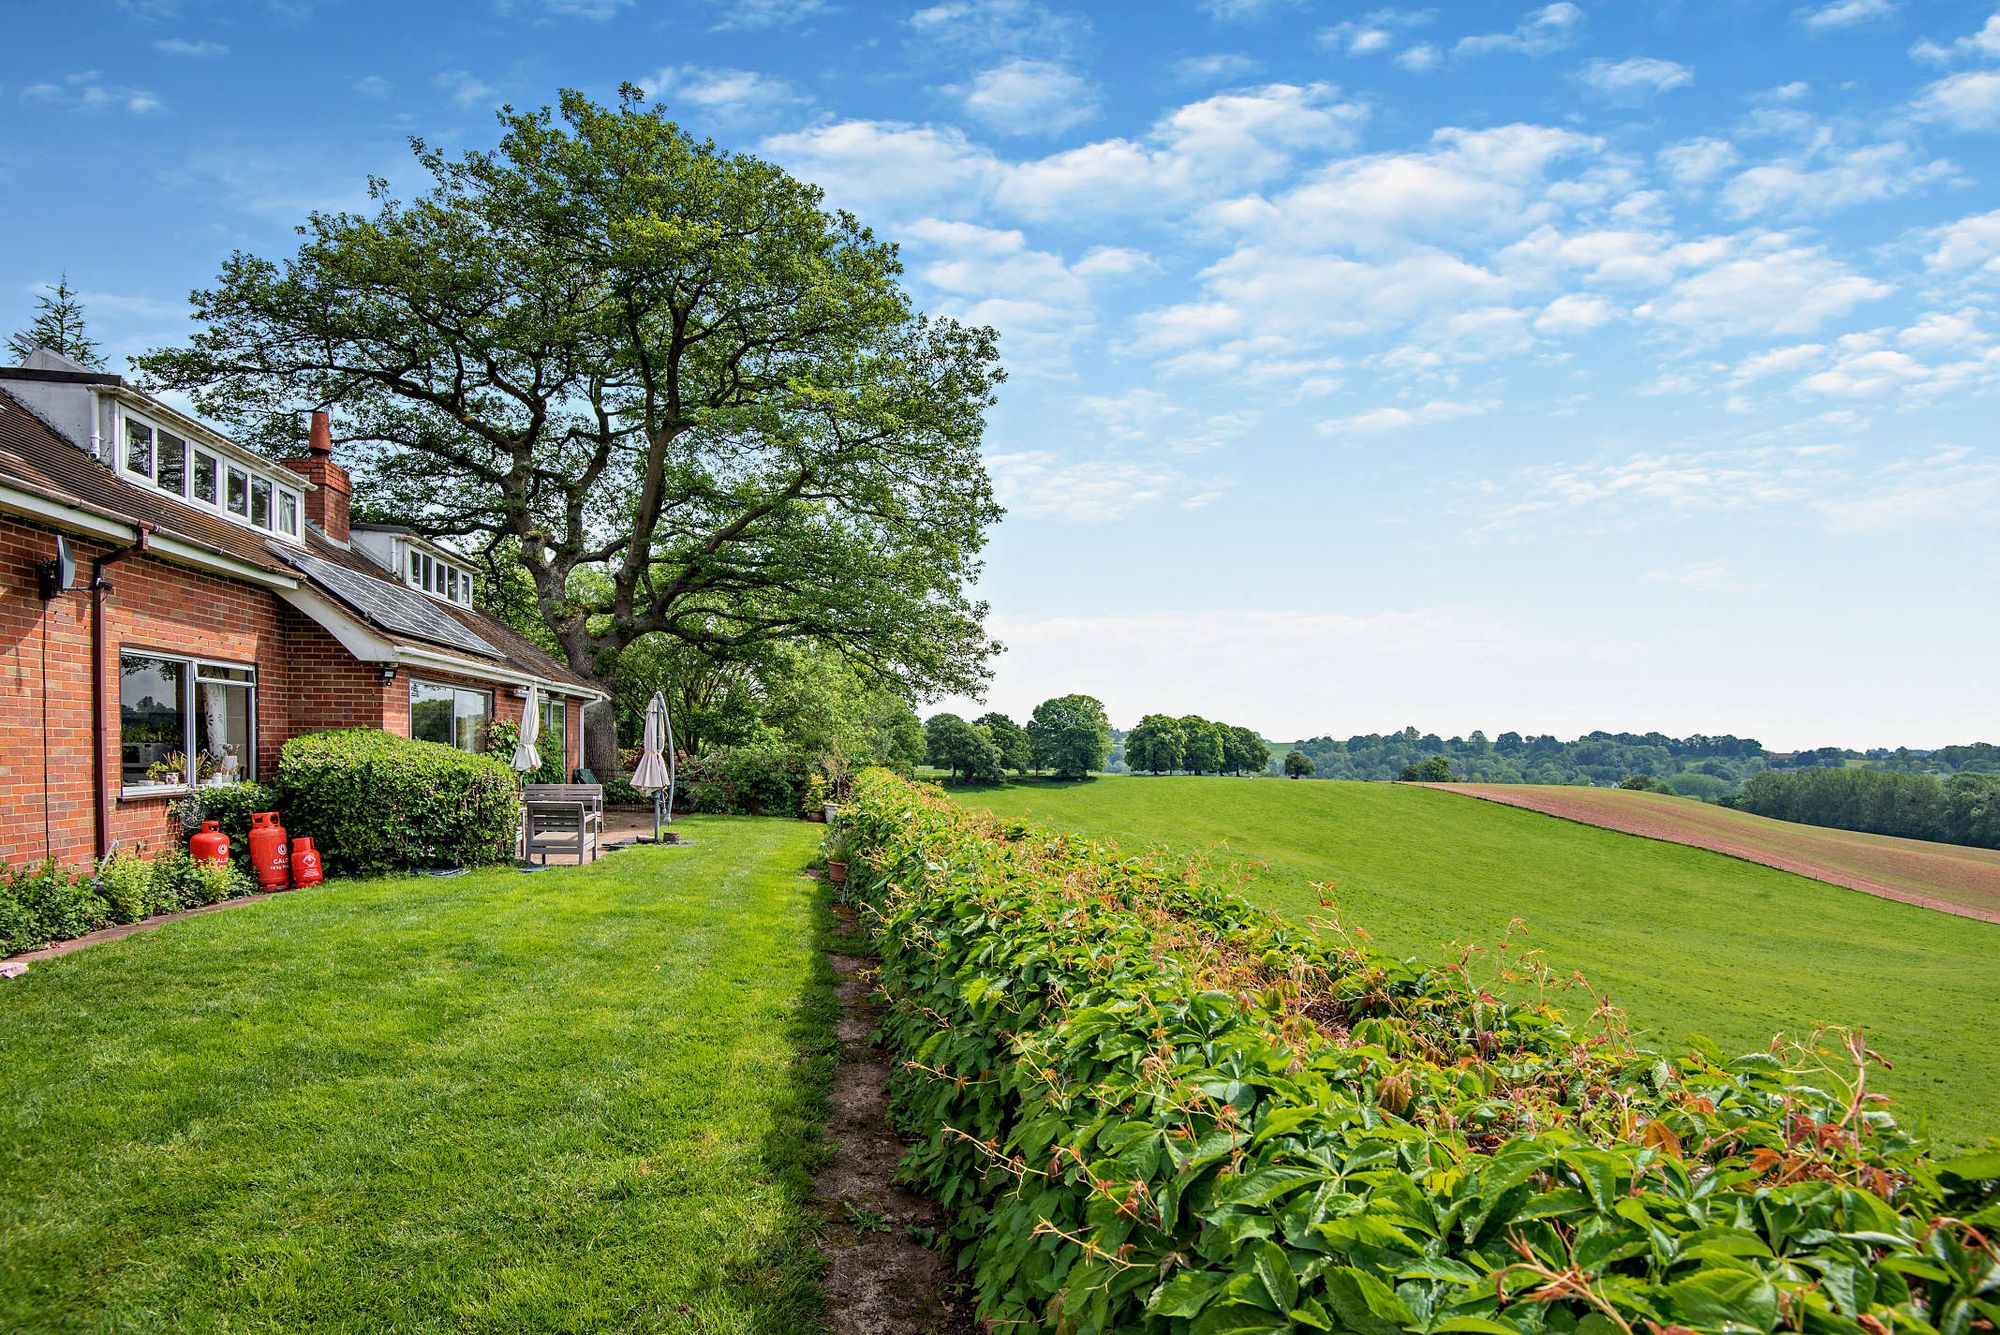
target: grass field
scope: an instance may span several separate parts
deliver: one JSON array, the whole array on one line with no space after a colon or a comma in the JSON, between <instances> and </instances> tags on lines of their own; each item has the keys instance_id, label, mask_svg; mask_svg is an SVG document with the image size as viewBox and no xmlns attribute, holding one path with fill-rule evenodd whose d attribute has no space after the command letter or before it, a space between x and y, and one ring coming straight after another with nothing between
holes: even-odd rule
<instances>
[{"instance_id":1,"label":"grass field","mask_svg":"<svg viewBox=\"0 0 2000 1335\"><path fill-rule=\"evenodd\" d=\"M84 950L0 985L0 1330L259 1330L812 1332L825 1328L809 1202L833 1051L831 977L815 948L814 882L798 876L822 830L799 822L692 818L681 826L696 848L622 851L591 867L328 885Z\"/></svg>"},{"instance_id":2,"label":"grass field","mask_svg":"<svg viewBox=\"0 0 2000 1335\"><path fill-rule=\"evenodd\" d=\"M1705 848L1894 899L2000 923L2000 851L1803 825L1655 793L1567 786L1456 784L1439 788L1634 834Z\"/></svg>"},{"instance_id":3,"label":"grass field","mask_svg":"<svg viewBox=\"0 0 2000 1335\"><path fill-rule=\"evenodd\" d=\"M1321 912L1316 882L1333 881L1342 921L1364 927L1380 946L1399 954L1433 954L1454 940L1497 944L1518 916L1551 965L1580 971L1624 1008L1640 1037L1666 1046L1699 1032L1736 1051L1762 1049L1775 1031L1804 1032L1820 1022L1859 1026L1898 1069L1870 1079L1945 1139L1960 1143L2000 1132L2000 927L1884 900L1706 851L1604 830L1455 794L1402 785L1266 779L1107 777L1072 785L1027 784L962 792L965 804L1138 846L1220 850L1222 865L1239 870L1262 864L1245 893L1300 918Z\"/></svg>"}]
</instances>

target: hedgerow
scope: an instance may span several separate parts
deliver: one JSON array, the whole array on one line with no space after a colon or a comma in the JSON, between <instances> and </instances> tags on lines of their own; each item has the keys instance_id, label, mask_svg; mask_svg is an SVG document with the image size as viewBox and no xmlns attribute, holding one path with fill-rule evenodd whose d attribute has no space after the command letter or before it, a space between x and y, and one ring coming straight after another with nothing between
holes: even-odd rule
<instances>
[{"instance_id":1,"label":"hedgerow","mask_svg":"<svg viewBox=\"0 0 2000 1335\"><path fill-rule=\"evenodd\" d=\"M484 866L506 861L512 854L522 812L514 774L502 760L439 744L400 737L378 729L360 728L306 734L289 739L282 749L276 787L288 835L312 837L329 875L374 875L417 868Z\"/></svg>"},{"instance_id":2,"label":"hedgerow","mask_svg":"<svg viewBox=\"0 0 2000 1335\"><path fill-rule=\"evenodd\" d=\"M1571 1025L1533 991L1474 977L1471 956L1428 966L1386 958L1344 935L1294 926L1184 872L1084 841L963 813L930 791L875 771L861 778L838 818L859 849L850 876L880 950L885 1042L901 1060L889 1093L898 1124L916 1139L902 1171L947 1206L981 1312L998 1330L1196 1335L1304 1330L1678 1335L1677 1331L1968 1332L2000 1323L2000 1145L1937 1159L1865 1089L1869 1054L1859 1040L1802 1047L1727 1059L1706 1044L1673 1061Z\"/></svg>"}]
</instances>

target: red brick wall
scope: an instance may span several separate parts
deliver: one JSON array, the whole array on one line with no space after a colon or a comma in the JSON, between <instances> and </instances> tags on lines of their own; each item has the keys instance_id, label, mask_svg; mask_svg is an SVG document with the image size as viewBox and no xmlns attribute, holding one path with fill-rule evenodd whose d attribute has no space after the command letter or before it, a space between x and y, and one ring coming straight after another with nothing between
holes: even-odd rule
<instances>
[{"instance_id":1,"label":"red brick wall","mask_svg":"<svg viewBox=\"0 0 2000 1335\"><path fill-rule=\"evenodd\" d=\"M415 678L491 691L495 718L518 723L525 703L511 688L448 673L402 668L385 684L380 665L356 660L331 635L267 590L198 572L137 555L112 565L106 614L105 737L104 771L110 788L110 836L124 846L162 847L172 836L164 815L172 795L128 798L119 795L119 651L149 651L257 667L257 777L274 777L283 741L296 734L330 728L368 726L408 736L410 681ZM33 564L54 556L54 533L0 516L0 860L17 864L52 855L79 864L95 857L94 778L90 760L90 595L81 591L66 592L44 607L37 593ZM568 702L565 770L580 764L580 707ZM106 545L74 540L80 583L88 583L91 559L108 551ZM44 624L47 632L47 670L42 663Z\"/></svg>"},{"instance_id":2,"label":"red brick wall","mask_svg":"<svg viewBox=\"0 0 2000 1335\"><path fill-rule=\"evenodd\" d=\"M0 859L10 862L37 861L51 848L66 856L79 851L88 857L94 842L89 714L89 603L83 594L66 594L45 606L37 596L34 565L55 555L54 534L0 519ZM89 558L104 550L80 543L74 545L86 578ZM47 630L47 676L42 671L43 627ZM43 733L43 702L48 704L46 746Z\"/></svg>"}]
</instances>

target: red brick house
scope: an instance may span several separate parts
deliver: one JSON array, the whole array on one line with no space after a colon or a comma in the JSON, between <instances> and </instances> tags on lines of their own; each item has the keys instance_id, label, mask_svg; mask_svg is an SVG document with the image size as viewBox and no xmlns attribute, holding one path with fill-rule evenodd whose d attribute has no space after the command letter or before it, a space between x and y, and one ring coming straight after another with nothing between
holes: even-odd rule
<instances>
[{"instance_id":1,"label":"red brick house","mask_svg":"<svg viewBox=\"0 0 2000 1335\"><path fill-rule=\"evenodd\" d=\"M302 732L361 725L482 751L491 720L520 721L531 683L542 701L541 750L569 771L581 763L582 706L603 694L531 642L474 606L471 562L405 529L351 524L349 476L332 458L326 414L315 414L308 455L275 463L122 381L38 350L22 368L0 368L0 859L86 861L113 846L167 843L166 805L193 785L273 776L284 741ZM61 536L75 557L75 577L59 592L50 577Z\"/></svg>"}]
</instances>

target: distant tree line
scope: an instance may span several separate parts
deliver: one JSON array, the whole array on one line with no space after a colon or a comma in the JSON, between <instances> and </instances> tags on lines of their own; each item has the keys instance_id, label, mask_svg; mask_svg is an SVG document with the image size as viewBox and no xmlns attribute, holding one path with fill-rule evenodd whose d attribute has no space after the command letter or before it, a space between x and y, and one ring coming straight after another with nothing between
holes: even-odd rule
<instances>
[{"instance_id":1,"label":"distant tree line","mask_svg":"<svg viewBox=\"0 0 2000 1335\"><path fill-rule=\"evenodd\" d=\"M1838 769L1814 768L1793 772L1767 771L1751 776L1726 804L1754 814L1826 827L2000 849L2000 774L1963 772L1941 780L1934 775L1855 767Z\"/></svg>"},{"instance_id":2,"label":"distant tree line","mask_svg":"<svg viewBox=\"0 0 2000 1335\"><path fill-rule=\"evenodd\" d=\"M1218 723L1196 716L1176 717L1158 713L1145 715L1123 739L1123 763L1132 772L1208 774L1263 774L1270 770L1270 747L1250 728Z\"/></svg>"},{"instance_id":3,"label":"distant tree line","mask_svg":"<svg viewBox=\"0 0 2000 1335\"><path fill-rule=\"evenodd\" d=\"M1394 780L1440 756L1454 777L1464 782L1607 785L1641 774L1665 781L1680 794L1713 800L1733 790L1744 778L1765 768L1765 752L1759 741L1731 736L1673 738L1657 732L1643 734L1594 732L1568 742L1549 735L1529 736L1509 731L1490 739L1483 731L1447 738L1411 727L1395 733L1359 735L1342 740L1324 736L1296 743L1295 749L1313 764L1313 777L1331 779Z\"/></svg>"},{"instance_id":4,"label":"distant tree line","mask_svg":"<svg viewBox=\"0 0 2000 1335\"><path fill-rule=\"evenodd\" d=\"M1075 694L1048 699L1037 706L1024 727L1003 713L989 712L970 722L950 712L935 715L924 723L925 762L948 773L955 782L987 784L1001 782L1009 770L1018 775L1047 772L1064 779L1079 779L1104 768L1111 748L1112 735L1103 705L1092 696Z\"/></svg>"}]
</instances>

